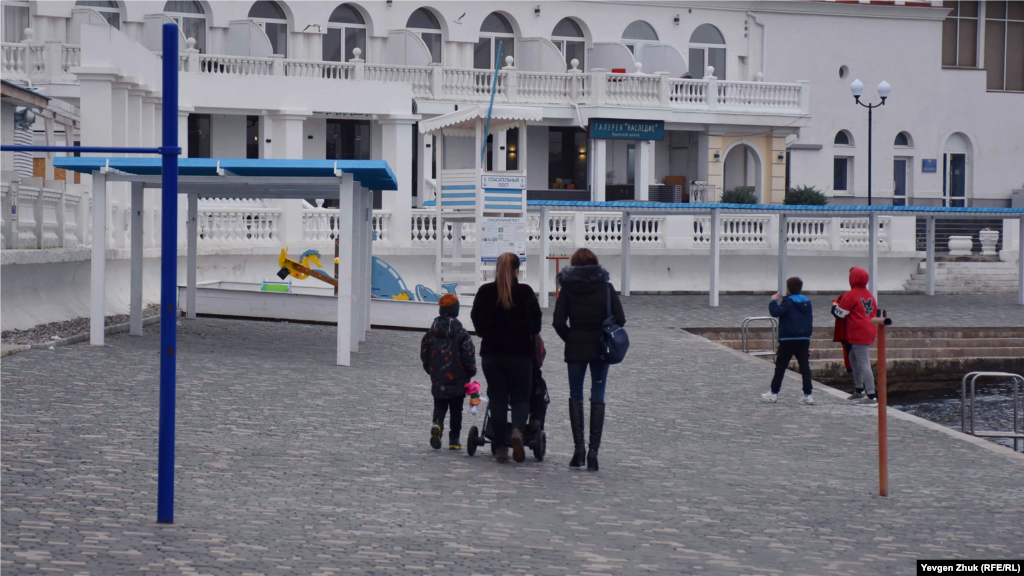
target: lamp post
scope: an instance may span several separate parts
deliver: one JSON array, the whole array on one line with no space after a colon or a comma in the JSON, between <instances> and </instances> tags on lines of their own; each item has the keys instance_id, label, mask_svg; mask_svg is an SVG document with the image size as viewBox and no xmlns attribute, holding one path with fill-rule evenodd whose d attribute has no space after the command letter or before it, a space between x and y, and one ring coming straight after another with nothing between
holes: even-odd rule
<instances>
[{"instance_id":1,"label":"lamp post","mask_svg":"<svg viewBox=\"0 0 1024 576\"><path fill-rule=\"evenodd\" d=\"M891 89L890 85L884 80L878 84L877 89L879 95L881 99L881 103L877 104L865 104L859 100L863 93L864 85L859 79L855 79L851 84L850 88L856 103L868 109L868 206L872 205L872 113L873 109L884 105Z\"/></svg>"}]
</instances>

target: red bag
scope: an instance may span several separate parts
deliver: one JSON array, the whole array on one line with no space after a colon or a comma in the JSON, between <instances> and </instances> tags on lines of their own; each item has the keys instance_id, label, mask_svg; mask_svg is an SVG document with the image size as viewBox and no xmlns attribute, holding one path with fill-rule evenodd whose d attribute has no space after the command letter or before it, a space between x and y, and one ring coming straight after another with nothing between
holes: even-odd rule
<instances>
[{"instance_id":1,"label":"red bag","mask_svg":"<svg viewBox=\"0 0 1024 576\"><path fill-rule=\"evenodd\" d=\"M534 356L533 360L538 366L542 366L546 357L546 348L541 336L538 334L534 336L535 346Z\"/></svg>"}]
</instances>

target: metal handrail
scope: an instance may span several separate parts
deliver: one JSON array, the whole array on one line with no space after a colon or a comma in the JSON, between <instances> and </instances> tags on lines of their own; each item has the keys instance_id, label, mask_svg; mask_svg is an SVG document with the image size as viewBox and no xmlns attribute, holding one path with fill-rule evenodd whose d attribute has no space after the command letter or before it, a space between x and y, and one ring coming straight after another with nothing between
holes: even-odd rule
<instances>
[{"instance_id":1,"label":"metal handrail","mask_svg":"<svg viewBox=\"0 0 1024 576\"><path fill-rule=\"evenodd\" d=\"M761 317L748 317L744 319L741 325L742 343L742 351L753 356L760 356L775 355L777 351L778 341L778 320L770 316L763 316ZM770 322L772 334L772 352L765 351L755 352L749 352L749 336L748 332L750 323L757 321L764 321L766 320Z\"/></svg>"},{"instance_id":2,"label":"metal handrail","mask_svg":"<svg viewBox=\"0 0 1024 576\"><path fill-rule=\"evenodd\" d=\"M1002 372L987 372L979 371L966 374L962 380L961 389L961 432L980 437L1013 438L1014 451L1017 451L1020 440L1024 440L1024 431L1021 430L1019 413L1021 409L1021 402L1020 385L1024 383L1024 377L1017 374ZM990 378L1011 379L1014 383L1013 422L1013 432L1006 432L985 431L981 432L975 431L975 404L976 381L980 378ZM966 423L967 415L967 399L966 394L967 382L970 377L970 426L968 431Z\"/></svg>"}]
</instances>

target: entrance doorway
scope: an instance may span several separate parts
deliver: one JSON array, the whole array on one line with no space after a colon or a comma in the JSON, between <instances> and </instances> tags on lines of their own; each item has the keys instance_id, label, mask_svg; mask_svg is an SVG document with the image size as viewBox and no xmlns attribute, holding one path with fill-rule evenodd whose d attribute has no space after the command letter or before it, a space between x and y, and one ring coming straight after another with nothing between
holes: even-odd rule
<instances>
[{"instance_id":1,"label":"entrance doorway","mask_svg":"<svg viewBox=\"0 0 1024 576\"><path fill-rule=\"evenodd\" d=\"M961 133L954 133L947 139L943 156L943 206L952 207L965 207L969 205L969 198L971 194L971 178L969 173L970 165L971 145L967 137Z\"/></svg>"},{"instance_id":2,"label":"entrance doorway","mask_svg":"<svg viewBox=\"0 0 1024 576\"><path fill-rule=\"evenodd\" d=\"M908 169L911 164L911 160L904 158L896 158L894 161L893 184L893 206L907 206L907 202L909 185L909 171Z\"/></svg>"},{"instance_id":3,"label":"entrance doorway","mask_svg":"<svg viewBox=\"0 0 1024 576\"><path fill-rule=\"evenodd\" d=\"M745 144L738 144L727 149L723 166L723 192L738 187L747 187L752 188L759 202L763 202L762 193L762 181L760 156L752 146Z\"/></svg>"}]
</instances>

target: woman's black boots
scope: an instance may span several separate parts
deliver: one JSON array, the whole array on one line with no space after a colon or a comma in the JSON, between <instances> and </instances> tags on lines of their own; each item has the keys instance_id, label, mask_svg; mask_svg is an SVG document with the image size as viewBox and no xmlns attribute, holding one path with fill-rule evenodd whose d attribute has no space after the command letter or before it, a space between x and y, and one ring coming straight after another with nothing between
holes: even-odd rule
<instances>
[{"instance_id":1,"label":"woman's black boots","mask_svg":"<svg viewBox=\"0 0 1024 576\"><path fill-rule=\"evenodd\" d=\"M575 447L574 454L570 462L570 467L579 467L583 466L586 456L586 446L584 440L584 421L583 400L579 399L569 398L569 409L570 423Z\"/></svg>"},{"instance_id":2,"label":"woman's black boots","mask_svg":"<svg viewBox=\"0 0 1024 576\"><path fill-rule=\"evenodd\" d=\"M598 471L598 450L600 445L603 429L605 410L605 403L601 403L591 402L590 428L589 451L587 454L587 469L591 471Z\"/></svg>"}]
</instances>

